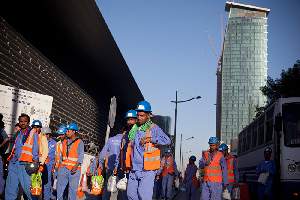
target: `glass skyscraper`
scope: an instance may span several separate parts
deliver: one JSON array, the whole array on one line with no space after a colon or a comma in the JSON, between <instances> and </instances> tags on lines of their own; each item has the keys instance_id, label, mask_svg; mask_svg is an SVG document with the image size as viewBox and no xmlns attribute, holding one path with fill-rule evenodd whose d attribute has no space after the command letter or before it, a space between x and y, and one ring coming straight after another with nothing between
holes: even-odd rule
<instances>
[{"instance_id":1,"label":"glass skyscraper","mask_svg":"<svg viewBox=\"0 0 300 200\"><path fill-rule=\"evenodd\" d=\"M255 116L256 106L260 107L265 104L266 98L262 94L260 87L265 86L267 79L267 16L270 10L269 9L232 2L227 2L225 9L229 14L227 26L224 39L223 48L220 65L218 69L217 77L218 81L217 98L217 136L226 143L230 144L231 139L236 138L239 132L252 121Z\"/></svg>"}]
</instances>

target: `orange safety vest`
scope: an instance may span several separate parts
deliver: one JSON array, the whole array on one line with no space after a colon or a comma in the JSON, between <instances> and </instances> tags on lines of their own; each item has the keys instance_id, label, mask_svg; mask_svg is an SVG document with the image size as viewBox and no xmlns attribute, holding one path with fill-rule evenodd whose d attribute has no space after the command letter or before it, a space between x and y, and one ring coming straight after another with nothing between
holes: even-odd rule
<instances>
[{"instance_id":1,"label":"orange safety vest","mask_svg":"<svg viewBox=\"0 0 300 200\"><path fill-rule=\"evenodd\" d=\"M167 157L166 159L166 157L163 159L162 164L162 176L165 176L169 174L173 174L175 172L174 163L174 158L171 156Z\"/></svg>"},{"instance_id":2,"label":"orange safety vest","mask_svg":"<svg viewBox=\"0 0 300 200\"><path fill-rule=\"evenodd\" d=\"M229 183L233 183L235 182L234 175L234 167L233 162L234 164L234 158L233 156L229 154L226 158L227 165L228 181Z\"/></svg>"},{"instance_id":3,"label":"orange safety vest","mask_svg":"<svg viewBox=\"0 0 300 200\"><path fill-rule=\"evenodd\" d=\"M160 169L160 150L157 148L156 148L154 144L150 142L149 142L145 144L144 149L145 147L144 156L144 170L156 170ZM147 129L145 134L146 138L151 139L151 130L149 129ZM152 123L151 128L154 126Z\"/></svg>"},{"instance_id":4,"label":"orange safety vest","mask_svg":"<svg viewBox=\"0 0 300 200\"><path fill-rule=\"evenodd\" d=\"M60 158L62 151L62 141L58 142L57 141L55 156L55 168L58 168L59 166Z\"/></svg>"},{"instance_id":5,"label":"orange safety vest","mask_svg":"<svg viewBox=\"0 0 300 200\"><path fill-rule=\"evenodd\" d=\"M77 151L79 144L81 140L79 139L75 140L77 141L72 142L74 143L70 146L67 156L67 140L64 140L62 144L62 159L61 166L64 167L65 167L70 170L77 164L78 158L79 157ZM76 169L79 170L80 170L80 166Z\"/></svg>"},{"instance_id":6,"label":"orange safety vest","mask_svg":"<svg viewBox=\"0 0 300 200\"><path fill-rule=\"evenodd\" d=\"M209 165L204 167L204 181L207 182L216 182L221 183L222 181L222 172L220 163L220 159L224 156L223 155L222 153L218 151L214 156ZM208 160L209 156L208 157L209 153L208 151L204 152L204 159L207 160Z\"/></svg>"},{"instance_id":7,"label":"orange safety vest","mask_svg":"<svg viewBox=\"0 0 300 200\"><path fill-rule=\"evenodd\" d=\"M19 161L28 162L32 163L33 162L32 147L33 149L34 139L34 135L35 133L30 132L28 137L22 147L21 154L19 160Z\"/></svg>"},{"instance_id":8,"label":"orange safety vest","mask_svg":"<svg viewBox=\"0 0 300 200\"><path fill-rule=\"evenodd\" d=\"M131 169L132 165L131 157L132 151L132 145L130 141L127 146L126 154L125 165L126 169Z\"/></svg>"}]
</instances>

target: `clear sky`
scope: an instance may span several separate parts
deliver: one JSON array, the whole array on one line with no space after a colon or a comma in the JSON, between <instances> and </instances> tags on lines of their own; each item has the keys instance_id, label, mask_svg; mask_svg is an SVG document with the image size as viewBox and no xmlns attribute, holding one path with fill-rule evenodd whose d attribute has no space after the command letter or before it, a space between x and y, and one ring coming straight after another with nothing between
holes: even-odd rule
<instances>
[{"instance_id":1,"label":"clear sky","mask_svg":"<svg viewBox=\"0 0 300 200\"><path fill-rule=\"evenodd\" d=\"M178 100L185 100L200 95L202 99L180 104L178 106L177 140L179 144L181 132L184 139L194 135L195 139L183 142L183 153L186 158L193 154L199 159L201 150L208 147L207 142L208 138L215 135L215 112L216 92L216 68L217 58L214 54L214 50L220 55L222 18L225 24L227 14L224 10L225 0L126 0L122 1L110 0L96 0L99 8L122 54L144 96L152 105L154 114L172 116L172 133L174 125L174 104L169 102L175 99L175 91L178 90ZM281 70L291 66L300 56L300 14L299 10L300 0L242 0L237 2L270 8L268 32L268 75L274 78L279 77ZM210 43L208 37L212 38ZM177 156L179 151L177 147Z\"/></svg>"}]
</instances>

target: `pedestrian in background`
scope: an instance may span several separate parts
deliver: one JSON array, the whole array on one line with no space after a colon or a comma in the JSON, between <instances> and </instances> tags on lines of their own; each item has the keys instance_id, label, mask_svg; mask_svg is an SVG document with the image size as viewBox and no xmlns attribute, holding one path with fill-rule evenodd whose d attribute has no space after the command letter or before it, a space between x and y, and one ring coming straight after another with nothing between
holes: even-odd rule
<instances>
[{"instance_id":1,"label":"pedestrian in background","mask_svg":"<svg viewBox=\"0 0 300 200\"><path fill-rule=\"evenodd\" d=\"M259 178L258 179L258 196L259 200L266 200L264 199L272 200L273 198L273 181L276 170L275 164L274 160L271 160L272 150L270 147L266 147L264 151L264 160L260 162L256 169L256 172Z\"/></svg>"},{"instance_id":2,"label":"pedestrian in background","mask_svg":"<svg viewBox=\"0 0 300 200\"><path fill-rule=\"evenodd\" d=\"M186 168L184 175L183 183L185 187L186 193L186 200L195 200L196 198L196 192L198 187L198 183L196 183L197 180L197 176L196 178L198 168L197 167L195 164L196 158L195 156L191 156L189 159L189 162Z\"/></svg>"}]
</instances>

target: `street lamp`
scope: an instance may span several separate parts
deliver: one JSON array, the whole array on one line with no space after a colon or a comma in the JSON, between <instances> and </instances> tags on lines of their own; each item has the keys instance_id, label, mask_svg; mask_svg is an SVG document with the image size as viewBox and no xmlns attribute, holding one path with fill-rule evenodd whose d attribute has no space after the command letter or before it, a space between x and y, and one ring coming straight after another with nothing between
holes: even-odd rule
<instances>
[{"instance_id":1,"label":"street lamp","mask_svg":"<svg viewBox=\"0 0 300 200\"><path fill-rule=\"evenodd\" d=\"M201 97L202 96L198 96L185 100L178 101L178 94L177 96L178 91L176 89L176 99L177 100L173 101L170 102L175 103L175 114L174 129L174 158L175 156L176 139L176 134L177 118L177 105L178 103L182 103L194 100L195 99L200 99Z\"/></svg>"},{"instance_id":2,"label":"street lamp","mask_svg":"<svg viewBox=\"0 0 300 200\"><path fill-rule=\"evenodd\" d=\"M183 162L182 147L182 135L181 133L180 146L180 164L182 170L183 168ZM185 141L192 139L194 139L194 136L188 138L186 138Z\"/></svg>"}]
</instances>

